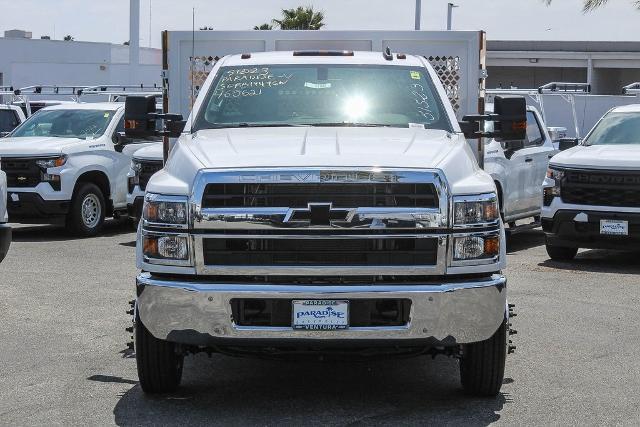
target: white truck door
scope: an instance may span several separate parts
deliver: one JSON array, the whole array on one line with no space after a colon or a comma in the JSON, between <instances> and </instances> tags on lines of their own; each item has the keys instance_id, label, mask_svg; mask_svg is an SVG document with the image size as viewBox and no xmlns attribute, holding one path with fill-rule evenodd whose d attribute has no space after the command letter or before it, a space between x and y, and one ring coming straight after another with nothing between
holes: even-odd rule
<instances>
[{"instance_id":1,"label":"white truck door","mask_svg":"<svg viewBox=\"0 0 640 427\"><path fill-rule=\"evenodd\" d=\"M538 212L541 206L542 184L547 168L549 157L556 152L539 115L532 111L527 111L527 135L522 152L526 166L524 189L525 195L523 201L523 207L525 212Z\"/></svg>"},{"instance_id":2,"label":"white truck door","mask_svg":"<svg viewBox=\"0 0 640 427\"><path fill-rule=\"evenodd\" d=\"M127 182L127 174L129 170L132 156L124 147L116 147L114 143L113 147L115 152L115 161L113 167L113 174L111 178L113 181L113 192L112 197L115 208L121 208L126 206ZM124 113L117 120L117 124L109 136L110 142L115 140L114 136L119 132L124 132Z\"/></svg>"}]
</instances>

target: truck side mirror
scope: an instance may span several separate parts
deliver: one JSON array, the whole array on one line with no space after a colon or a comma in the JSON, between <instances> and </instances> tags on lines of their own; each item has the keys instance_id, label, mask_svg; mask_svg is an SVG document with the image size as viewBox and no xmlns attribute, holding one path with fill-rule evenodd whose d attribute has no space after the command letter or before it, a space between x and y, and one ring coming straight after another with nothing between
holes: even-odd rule
<instances>
[{"instance_id":1,"label":"truck side mirror","mask_svg":"<svg viewBox=\"0 0 640 427\"><path fill-rule=\"evenodd\" d=\"M496 96L494 100L494 112L497 117L493 118L494 124L494 137L498 142L520 140L524 140L526 137L527 122L526 117L526 102L524 97L518 96L507 96L509 97Z\"/></svg>"},{"instance_id":2,"label":"truck side mirror","mask_svg":"<svg viewBox=\"0 0 640 427\"><path fill-rule=\"evenodd\" d=\"M156 135L156 118L155 114L156 108L156 100L154 96L127 96L125 103L125 112L124 116L125 134L131 138L144 138Z\"/></svg>"},{"instance_id":3,"label":"truck side mirror","mask_svg":"<svg viewBox=\"0 0 640 427\"><path fill-rule=\"evenodd\" d=\"M561 138L559 141L559 150L562 151L575 147L575 146L579 145L579 140L576 138Z\"/></svg>"},{"instance_id":4,"label":"truck side mirror","mask_svg":"<svg viewBox=\"0 0 640 427\"><path fill-rule=\"evenodd\" d=\"M186 122L187 121L183 120L181 115L178 115L174 118L166 121L165 123L167 135L171 138L178 138L185 128Z\"/></svg>"},{"instance_id":5,"label":"truck side mirror","mask_svg":"<svg viewBox=\"0 0 640 427\"><path fill-rule=\"evenodd\" d=\"M505 151L516 151L521 149L524 148L524 140L504 140L506 141L502 141L502 145Z\"/></svg>"},{"instance_id":6,"label":"truck side mirror","mask_svg":"<svg viewBox=\"0 0 640 427\"><path fill-rule=\"evenodd\" d=\"M479 126L479 122L475 121L460 121L459 123L461 130L464 134L465 138L470 139L478 138Z\"/></svg>"}]
</instances>

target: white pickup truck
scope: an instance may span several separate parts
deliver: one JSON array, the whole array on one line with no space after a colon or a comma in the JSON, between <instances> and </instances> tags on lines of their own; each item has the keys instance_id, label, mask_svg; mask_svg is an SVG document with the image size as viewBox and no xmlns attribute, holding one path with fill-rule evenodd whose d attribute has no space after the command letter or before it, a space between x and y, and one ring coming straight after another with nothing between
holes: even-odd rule
<instances>
[{"instance_id":1,"label":"white pickup truck","mask_svg":"<svg viewBox=\"0 0 640 427\"><path fill-rule=\"evenodd\" d=\"M540 189L546 175L549 159L558 152L540 114L534 106L527 106L527 127L525 140L517 141L512 141L508 144L499 142L494 139L488 139L485 145L484 170L491 175L496 184L503 221L509 225L508 231L517 230L516 221L528 218L534 218L532 225L538 225L541 213L541 201ZM491 131L491 122L486 122L486 129ZM488 103L487 110L492 111L494 106Z\"/></svg>"},{"instance_id":2,"label":"white pickup truck","mask_svg":"<svg viewBox=\"0 0 640 427\"><path fill-rule=\"evenodd\" d=\"M26 120L25 114L20 107L13 105L4 104L0 104L0 138L6 136L12 131L19 125Z\"/></svg>"},{"instance_id":3,"label":"white pickup truck","mask_svg":"<svg viewBox=\"0 0 640 427\"><path fill-rule=\"evenodd\" d=\"M555 260L570 260L575 257L579 248L602 248L632 250L640 249L640 104L614 108L604 115L580 144L558 154L551 159L543 191L542 224L546 237L546 246L549 256Z\"/></svg>"},{"instance_id":4,"label":"white pickup truck","mask_svg":"<svg viewBox=\"0 0 640 427\"><path fill-rule=\"evenodd\" d=\"M60 105L43 108L17 128L7 137L0 140L1 169L7 174L8 188L8 209L10 222L35 223L49 223L64 222L71 231L84 236L96 235L100 230L106 217L126 212L127 174L133 152L146 144L132 143L132 141L120 134L124 129L123 117L124 103L66 103Z\"/></svg>"},{"instance_id":5,"label":"white pickup truck","mask_svg":"<svg viewBox=\"0 0 640 427\"><path fill-rule=\"evenodd\" d=\"M0 169L0 262L5 258L10 246L12 238L12 233L10 225L8 223L8 217L6 209L7 191L7 187L6 174ZM2 160L0 158L0 165Z\"/></svg>"},{"instance_id":6,"label":"white pickup truck","mask_svg":"<svg viewBox=\"0 0 640 427\"><path fill-rule=\"evenodd\" d=\"M496 98L496 114L471 116L459 123L434 70L423 57L386 53L339 51L287 51L225 56L214 67L198 96L188 121L166 115L167 135L179 137L164 168L149 179L137 241L137 297L133 303L135 350L140 382L145 393L165 392L179 387L185 354L209 351L240 355L278 356L289 353L320 353L343 352L364 356L389 353L403 355L443 354L459 358L463 389L475 395L496 395L501 388L510 334L505 268L505 237L494 180L480 168L465 137L491 136L513 141L524 137L526 115L524 98ZM155 135L154 100L129 96L124 116L129 137ZM478 132L482 120L493 120L496 129L492 135Z\"/></svg>"}]
</instances>

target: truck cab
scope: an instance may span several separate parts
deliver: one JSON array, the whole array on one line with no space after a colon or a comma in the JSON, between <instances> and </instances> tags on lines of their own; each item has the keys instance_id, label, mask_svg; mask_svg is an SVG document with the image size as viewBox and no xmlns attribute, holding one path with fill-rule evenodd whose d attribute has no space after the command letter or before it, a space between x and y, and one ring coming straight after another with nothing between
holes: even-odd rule
<instances>
[{"instance_id":1,"label":"truck cab","mask_svg":"<svg viewBox=\"0 0 640 427\"><path fill-rule=\"evenodd\" d=\"M318 354L348 351L352 354L448 355L459 359L463 389L475 395L496 395L501 388L507 352L511 352L507 296L505 236L494 179L480 168L466 137L480 137L479 121L495 120L495 138L522 138L526 116L524 100L496 100L495 115L469 117L460 125L435 71L423 57L377 52L327 51L291 51L230 55L217 62L200 91L181 134L178 117L167 115L167 132L179 137L164 167L148 180L137 240L136 300L132 302L134 344L141 387L147 393L167 392L179 387L185 355L202 351L241 355L276 356L292 352ZM154 133L153 99L128 97L126 111L127 133L132 137Z\"/></svg>"},{"instance_id":2,"label":"truck cab","mask_svg":"<svg viewBox=\"0 0 640 427\"><path fill-rule=\"evenodd\" d=\"M564 261L573 260L579 248L635 250L640 248L640 154L640 104L614 108L604 115L579 145L561 152L551 159L543 190L542 224L546 237L547 252L552 259Z\"/></svg>"},{"instance_id":3,"label":"truck cab","mask_svg":"<svg viewBox=\"0 0 640 427\"><path fill-rule=\"evenodd\" d=\"M12 238L12 233L10 225L8 223L8 216L6 208L7 196L7 184L6 175L0 168L0 262L3 260L8 252ZM0 165L2 161L0 158Z\"/></svg>"},{"instance_id":4,"label":"truck cab","mask_svg":"<svg viewBox=\"0 0 640 427\"><path fill-rule=\"evenodd\" d=\"M139 146L121 134L124 129L123 115L124 103L80 103L76 102L47 107L40 110L18 127L7 137L0 140L1 169L6 173L8 182L8 211L11 222L30 223L65 223L69 229L79 235L90 236L98 234L106 217L126 212L127 174L132 154Z\"/></svg>"},{"instance_id":5,"label":"truck cab","mask_svg":"<svg viewBox=\"0 0 640 427\"><path fill-rule=\"evenodd\" d=\"M484 168L493 178L497 188L500 201L500 209L503 220L510 225L510 229L514 229L516 221L528 218L533 218L538 221L541 213L540 188L545 178L549 159L558 152L549 134L541 115L535 107L527 105L527 127L525 140L517 141L498 142L493 138L486 139ZM493 104L487 104L487 111L493 111ZM491 122L487 122L487 126L491 127Z\"/></svg>"},{"instance_id":6,"label":"truck cab","mask_svg":"<svg viewBox=\"0 0 640 427\"><path fill-rule=\"evenodd\" d=\"M0 138L8 135L14 129L19 125L26 120L25 115L21 108L17 106L8 104L0 104Z\"/></svg>"}]
</instances>

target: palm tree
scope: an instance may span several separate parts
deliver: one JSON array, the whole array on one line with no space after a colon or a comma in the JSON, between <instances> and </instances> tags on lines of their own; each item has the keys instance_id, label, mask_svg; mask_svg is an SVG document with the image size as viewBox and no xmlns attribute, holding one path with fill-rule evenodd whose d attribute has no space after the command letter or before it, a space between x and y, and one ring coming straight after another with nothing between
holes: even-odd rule
<instances>
[{"instance_id":1,"label":"palm tree","mask_svg":"<svg viewBox=\"0 0 640 427\"><path fill-rule=\"evenodd\" d=\"M294 9L282 9L282 19L273 19L272 22L282 30L318 30L324 26L324 15L323 11L315 12L312 6L306 7L301 7L301 6Z\"/></svg>"},{"instance_id":2,"label":"palm tree","mask_svg":"<svg viewBox=\"0 0 640 427\"><path fill-rule=\"evenodd\" d=\"M583 12L588 12L593 10L601 6L606 4L610 0L584 0ZM633 0L634 5L639 9L640 9L640 0ZM547 4L547 5L551 4L552 0L544 0Z\"/></svg>"},{"instance_id":3,"label":"palm tree","mask_svg":"<svg viewBox=\"0 0 640 427\"><path fill-rule=\"evenodd\" d=\"M254 26L253 30L272 30L273 28L274 27L270 24L265 23L258 26Z\"/></svg>"}]
</instances>

